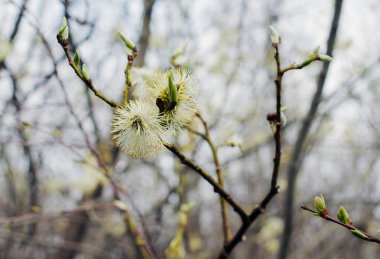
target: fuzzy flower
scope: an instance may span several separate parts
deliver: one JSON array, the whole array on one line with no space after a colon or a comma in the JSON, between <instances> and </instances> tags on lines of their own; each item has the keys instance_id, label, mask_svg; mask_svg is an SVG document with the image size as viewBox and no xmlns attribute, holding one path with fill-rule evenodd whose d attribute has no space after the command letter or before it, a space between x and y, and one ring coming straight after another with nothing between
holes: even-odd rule
<instances>
[{"instance_id":1,"label":"fuzzy flower","mask_svg":"<svg viewBox=\"0 0 380 259\"><path fill-rule=\"evenodd\" d=\"M114 133L113 138L119 148L127 152L131 157L140 158L151 158L156 156L164 149L165 137L166 133L161 124L161 121L159 115L159 109L154 105L144 101L131 101L124 107L116 108L112 123L112 133Z\"/></svg>"},{"instance_id":2,"label":"fuzzy flower","mask_svg":"<svg viewBox=\"0 0 380 259\"><path fill-rule=\"evenodd\" d=\"M187 69L171 69L165 73L158 73L153 76L149 83L148 88L151 92L154 101L159 109L163 122L167 128L174 131L174 133L178 132L182 127L189 124L197 111L196 98L199 90L198 81ZM173 87L175 88L173 92Z\"/></svg>"}]
</instances>

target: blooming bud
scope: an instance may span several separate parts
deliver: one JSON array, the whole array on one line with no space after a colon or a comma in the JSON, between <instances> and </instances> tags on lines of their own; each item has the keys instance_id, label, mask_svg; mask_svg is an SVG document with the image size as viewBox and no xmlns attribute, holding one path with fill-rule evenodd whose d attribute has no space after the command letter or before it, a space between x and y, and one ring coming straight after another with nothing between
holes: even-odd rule
<instances>
[{"instance_id":1,"label":"blooming bud","mask_svg":"<svg viewBox=\"0 0 380 259\"><path fill-rule=\"evenodd\" d=\"M349 224L350 220L349 215L346 210L343 206L340 206L337 213L337 217L340 222L345 224Z\"/></svg>"},{"instance_id":2,"label":"blooming bud","mask_svg":"<svg viewBox=\"0 0 380 259\"><path fill-rule=\"evenodd\" d=\"M327 211L325 202L324 198L322 194L319 195L314 198L314 206L317 211L317 214L321 215L326 213Z\"/></svg>"},{"instance_id":3,"label":"blooming bud","mask_svg":"<svg viewBox=\"0 0 380 259\"><path fill-rule=\"evenodd\" d=\"M61 27L58 34L61 39L63 40L67 40L69 36L69 30L66 17L64 17L62 21Z\"/></svg>"}]
</instances>

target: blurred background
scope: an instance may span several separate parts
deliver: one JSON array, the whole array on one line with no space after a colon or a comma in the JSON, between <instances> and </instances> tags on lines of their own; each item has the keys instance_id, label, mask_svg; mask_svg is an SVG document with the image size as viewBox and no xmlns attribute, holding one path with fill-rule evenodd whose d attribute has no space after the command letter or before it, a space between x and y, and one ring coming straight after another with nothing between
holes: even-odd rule
<instances>
[{"instance_id":1,"label":"blurred background","mask_svg":"<svg viewBox=\"0 0 380 259\"><path fill-rule=\"evenodd\" d=\"M236 247L231 258L379 258L380 246L354 238L349 231L315 217L299 208L303 204L311 206L315 195L323 193L332 215L342 203L348 211L355 225L375 236L380 228L380 115L380 35L377 28L380 23L380 4L378 0L310 1L306 0L232 1L111 0L107 1L71 0L0 0L0 258L139 258L128 223L113 205L116 188L136 228L148 243L156 258L169 257L168 246L178 232L178 221L181 205L193 202L196 206L189 212L188 221L175 258L216 258L223 245L219 200L211 186L166 151L156 159L142 161L130 158L115 148L110 131L113 109L93 95L72 71L56 38L63 16L67 17L70 30L70 49L79 51L82 61L87 64L91 79L99 90L116 101L121 101L127 57L123 44L117 37L118 29L137 44L139 53L134 65L151 70L163 71L171 66L170 59L177 48L186 43L186 52L177 62L188 63L200 83L199 110L209 125L212 139L218 146L238 141L242 147L220 147L219 154L225 180L225 188L248 212L263 199L270 186L274 152L273 136L265 115L275 110L275 68L268 27L273 24L283 37L280 52L283 65L301 62L320 44L320 53L328 52L328 40L333 50L334 59L329 66L316 62L302 70L288 72L284 78L283 98L288 122L283 137L283 154L279 178L280 192L246 234L246 240ZM215 177L215 168L209 145L198 136L186 130L174 140L179 149ZM240 218L230 209L231 228L234 234L240 225ZM98 162L99 156L111 173L111 178L106 177ZM134 79L138 80L145 70L135 70ZM202 125L195 120L192 128L202 131ZM338 28L335 35L330 28Z\"/></svg>"}]
</instances>

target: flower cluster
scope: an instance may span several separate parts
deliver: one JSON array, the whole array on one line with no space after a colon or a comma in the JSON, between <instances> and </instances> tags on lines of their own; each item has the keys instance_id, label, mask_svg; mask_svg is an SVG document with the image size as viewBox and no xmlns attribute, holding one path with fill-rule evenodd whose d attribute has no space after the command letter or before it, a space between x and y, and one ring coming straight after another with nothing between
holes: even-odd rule
<instances>
[{"instance_id":1,"label":"flower cluster","mask_svg":"<svg viewBox=\"0 0 380 259\"><path fill-rule=\"evenodd\" d=\"M140 81L143 84L136 86L139 88L144 87L147 93L143 98L131 101L124 106L116 108L112 123L112 134L117 146L131 156L137 158L151 158L157 156L163 149L170 135L174 134L178 134L180 130L191 122L197 110L196 101L196 97L198 93L198 82L188 70L179 68L177 69L171 69L164 73L155 73L150 77Z\"/></svg>"}]
</instances>

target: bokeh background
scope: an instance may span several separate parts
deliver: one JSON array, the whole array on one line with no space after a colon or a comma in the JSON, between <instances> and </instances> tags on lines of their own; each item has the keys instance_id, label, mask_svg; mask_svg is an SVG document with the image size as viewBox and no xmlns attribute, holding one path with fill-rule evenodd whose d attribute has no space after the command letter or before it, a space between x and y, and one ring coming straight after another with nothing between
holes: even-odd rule
<instances>
[{"instance_id":1,"label":"bokeh background","mask_svg":"<svg viewBox=\"0 0 380 259\"><path fill-rule=\"evenodd\" d=\"M178 230L178 218L181 205L192 201L195 205L190 213L181 245L186 258L216 258L223 244L219 202L211 186L166 151L156 159L143 161L130 158L115 148L110 131L113 110L91 93L72 71L56 38L63 16L67 17L70 30L70 47L79 51L83 62L87 64L92 81L101 92L117 101L121 101L127 57L124 47L116 33L120 30L137 44L139 52L135 67L146 67L133 75L137 81L146 70L163 71L171 66L170 59L177 48L186 43L186 50L179 62L188 63L200 83L199 110L210 126L211 137L219 145L240 140L241 147L223 147L219 151L227 191L248 211L261 201L269 188L274 152L273 137L265 115L275 110L274 85L275 67L268 26L273 24L282 36L280 54L284 65L302 61L320 44L320 53L325 53L337 1L281 0L258 1L248 0L198 0L194 1L144 0L121 1L77 0L0 0L0 258L139 258L122 215L112 206L115 185L104 176L94 154L101 156L112 173L112 178L122 190L121 198L127 207L139 230L150 244L158 258L165 258L165 251ZM246 238L234 251L231 258L379 258L380 246L354 238L349 231L315 217L299 208L302 203L312 206L313 197L322 192L333 215L341 203L346 207L355 225L376 236L380 225L379 189L380 155L380 65L380 4L378 0L344 0L333 50L334 59L330 64L317 111L303 145L298 159L294 160L294 151L317 88L323 64L315 63L302 70L292 71L285 76L283 94L288 123L283 136L283 156L279 179L280 191L266 211L247 233ZM173 140L181 150L213 175L215 170L209 146L198 136L186 130ZM233 233L240 227L240 220L231 209L229 214ZM202 130L201 124L194 119L193 129ZM296 161L296 171L289 166Z\"/></svg>"}]
</instances>

